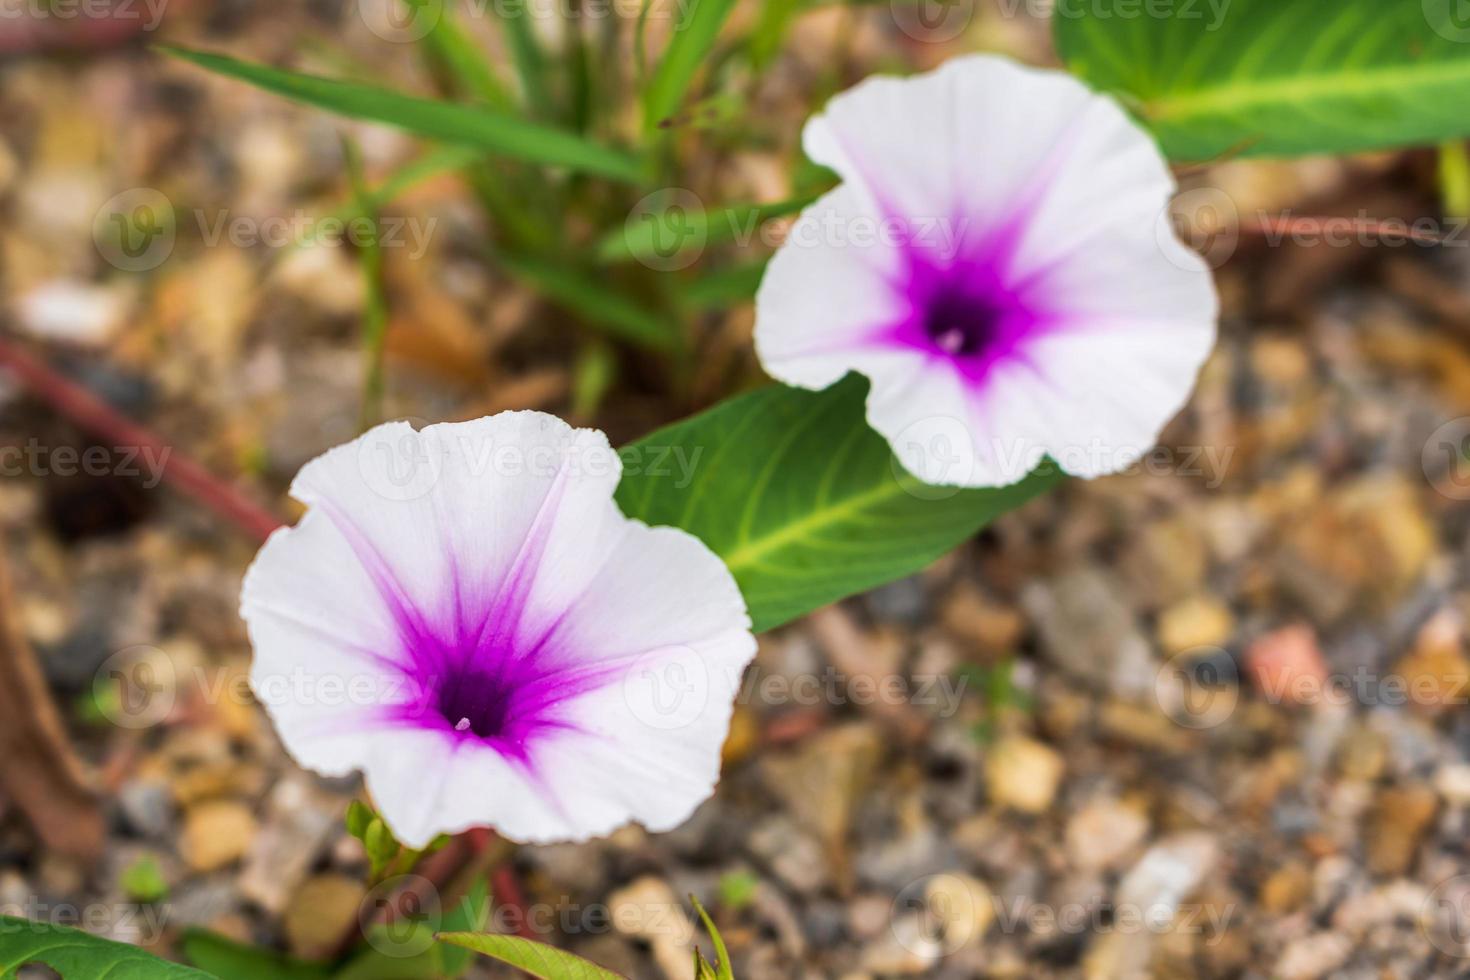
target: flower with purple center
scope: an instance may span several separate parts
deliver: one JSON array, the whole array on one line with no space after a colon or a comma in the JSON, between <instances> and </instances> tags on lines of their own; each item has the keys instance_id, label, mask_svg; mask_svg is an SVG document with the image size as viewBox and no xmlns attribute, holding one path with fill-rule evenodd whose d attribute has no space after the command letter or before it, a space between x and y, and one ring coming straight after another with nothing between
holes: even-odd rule
<instances>
[{"instance_id":1,"label":"flower with purple center","mask_svg":"<svg viewBox=\"0 0 1470 980\"><path fill-rule=\"evenodd\" d=\"M254 649L251 683L295 760L328 776L361 770L380 813L402 842L421 847L439 833L487 825L521 841L574 840L604 834L633 819L656 831L676 827L713 789L740 675L756 649L745 604L727 567L702 542L678 528L652 528L623 515L612 498L621 474L620 460L600 431L578 430L542 412L514 412L416 430L402 422L383 425L305 465L291 492L308 508L298 525L273 533L246 576L241 605Z\"/></svg>"},{"instance_id":2,"label":"flower with purple center","mask_svg":"<svg viewBox=\"0 0 1470 980\"><path fill-rule=\"evenodd\" d=\"M831 100L802 133L806 155L838 172L844 182L802 213L765 273L757 298L756 345L767 372L796 387L823 389L853 370L870 378L867 417L909 468L930 483L992 487L1018 481L1047 454L1069 473L1089 477L1126 468L1153 445L1162 427L1184 404L1213 343L1219 303L1205 262L1182 244L1164 215L1176 185L1153 141L1115 104L1064 73L1028 68L996 56L970 56L911 78L874 77Z\"/></svg>"}]
</instances>

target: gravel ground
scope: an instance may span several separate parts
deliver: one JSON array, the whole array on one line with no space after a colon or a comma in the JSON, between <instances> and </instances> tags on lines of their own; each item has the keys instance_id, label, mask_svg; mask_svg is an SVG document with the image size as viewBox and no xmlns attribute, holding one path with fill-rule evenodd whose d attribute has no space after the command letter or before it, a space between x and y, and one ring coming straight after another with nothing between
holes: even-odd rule
<instances>
[{"instance_id":1,"label":"gravel ground","mask_svg":"<svg viewBox=\"0 0 1470 980\"><path fill-rule=\"evenodd\" d=\"M715 914L742 977L1448 977L1470 973L1470 663L1464 650L1470 605L1470 261L1461 247L1210 240L1228 310L1217 351L1160 450L1117 478L1074 484L1007 517L930 570L766 636L741 696L719 791L683 828L660 836L629 829L585 846L487 847L470 866L511 868L530 931L633 977L686 977L694 931L683 895L696 894ZM302 461L355 433L361 279L346 249L276 247L269 230L343 201L337 122L127 47L72 60L19 58L0 65L0 236L5 323L59 366L190 454L287 513L282 489ZM355 782L318 780L292 766L241 683L250 655L235 605L252 544L193 503L156 486L155 462L106 445L104 474L68 473L61 451L98 445L14 387L0 387L0 444L34 449L22 473L0 481L17 616L106 801L108 837L101 861L78 863L45 850L10 801L0 804L0 907L56 922L90 914L89 928L169 952L191 925L313 957L333 952L380 893L364 894L365 857L340 823ZM422 255L391 251L390 404L396 414L437 420L517 407L569 412L571 348L565 324L472 256L481 221L465 188L449 178L420 186L393 206L407 227L432 228ZM1240 211L1417 216L1434 211L1432 162L1412 154L1293 164L1220 163L1185 185ZM304 65L372 72L415 85L413 58L329 3L280 14L224 3L183 8L167 39L218 44L266 61L333 46ZM914 52L876 12L848 32L834 16L814 15L760 97L775 131L797 132L813 68L842 43L854 77L897 60L932 62L963 45ZM159 193L180 215L167 264L109 251L95 218L147 203ZM637 366L592 421L625 438L688 409ZM748 309L710 321L705 352L728 373L750 372ZM784 152L772 149L736 160L729 195L780 197ZM412 156L412 141L380 129L349 125L377 174ZM158 679L140 702L97 696L94 681L116 668ZM984 42L1036 57L1035 26L985 22Z\"/></svg>"}]
</instances>

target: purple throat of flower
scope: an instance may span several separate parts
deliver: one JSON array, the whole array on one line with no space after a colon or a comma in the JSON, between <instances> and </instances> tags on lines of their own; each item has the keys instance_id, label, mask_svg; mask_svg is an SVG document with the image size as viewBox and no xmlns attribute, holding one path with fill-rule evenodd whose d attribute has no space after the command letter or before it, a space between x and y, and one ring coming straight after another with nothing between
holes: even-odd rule
<instances>
[{"instance_id":1,"label":"purple throat of flower","mask_svg":"<svg viewBox=\"0 0 1470 980\"><path fill-rule=\"evenodd\" d=\"M529 769L536 740L555 733L582 730L560 714L561 705L613 681L620 669L616 663L587 664L566 650L560 632L567 614L539 617L531 611L530 592L550 535L549 523L538 519L515 561L491 595L476 603L463 594L456 570L450 574L455 587L451 614L431 617L419 609L373 545L339 509L324 504L328 516L342 530L390 610L395 627L396 649L375 654L375 662L394 674L406 696L385 707L383 721L408 728L436 731L455 743L477 741ZM563 487L557 486L543 515L553 513Z\"/></svg>"},{"instance_id":2,"label":"purple throat of flower","mask_svg":"<svg viewBox=\"0 0 1470 980\"><path fill-rule=\"evenodd\" d=\"M901 279L892 286L904 300L904 316L880 329L875 339L879 344L922 350L936 359L947 361L972 384L980 384L998 363L1023 356L1025 343L1051 327L1051 320L1030 295L1039 275L1020 282L1009 271L1025 221L1014 218L978 242L961 242L956 256L950 258L912 245L904 251Z\"/></svg>"}]
</instances>

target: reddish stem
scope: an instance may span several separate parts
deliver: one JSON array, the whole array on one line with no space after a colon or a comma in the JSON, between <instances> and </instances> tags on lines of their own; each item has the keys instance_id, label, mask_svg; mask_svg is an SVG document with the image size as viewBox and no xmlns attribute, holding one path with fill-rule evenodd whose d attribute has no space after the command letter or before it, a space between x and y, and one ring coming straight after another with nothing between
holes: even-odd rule
<instances>
[{"instance_id":1,"label":"reddish stem","mask_svg":"<svg viewBox=\"0 0 1470 980\"><path fill-rule=\"evenodd\" d=\"M7 339L0 337L0 363L33 394L81 428L119 447L135 448L159 460L164 478L178 490L202 503L258 541L263 541L284 522L146 428L126 418L83 386L63 376L44 362Z\"/></svg>"}]
</instances>

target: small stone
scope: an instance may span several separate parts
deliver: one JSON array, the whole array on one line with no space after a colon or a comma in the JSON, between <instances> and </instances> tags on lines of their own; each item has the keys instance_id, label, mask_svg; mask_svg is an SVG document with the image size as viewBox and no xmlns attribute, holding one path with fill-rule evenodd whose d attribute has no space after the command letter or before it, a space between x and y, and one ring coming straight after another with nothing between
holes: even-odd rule
<instances>
[{"instance_id":1,"label":"small stone","mask_svg":"<svg viewBox=\"0 0 1470 980\"><path fill-rule=\"evenodd\" d=\"M118 793L118 802L122 815L130 830L142 837L151 840L162 840L172 835L174 828L174 815L171 794L166 784L159 780L135 779L123 784Z\"/></svg>"},{"instance_id":2,"label":"small stone","mask_svg":"<svg viewBox=\"0 0 1470 980\"><path fill-rule=\"evenodd\" d=\"M240 892L273 914L280 914L292 894L305 877L341 820L341 801L318 789L307 776L297 773L284 778L273 788L267 803L265 826L250 845L239 879Z\"/></svg>"},{"instance_id":3,"label":"small stone","mask_svg":"<svg viewBox=\"0 0 1470 980\"><path fill-rule=\"evenodd\" d=\"M993 745L985 756L985 774L988 793L994 804L1037 815L1048 809L1056 795L1065 767L1062 757L1047 744L1021 736L1006 736Z\"/></svg>"},{"instance_id":4,"label":"small stone","mask_svg":"<svg viewBox=\"0 0 1470 980\"><path fill-rule=\"evenodd\" d=\"M1405 874L1413 863L1421 841L1431 824L1438 809L1438 796L1433 789L1424 785L1412 784L1407 786L1386 788L1379 793L1369 814L1366 832L1367 866L1372 873L1383 876L1395 876Z\"/></svg>"},{"instance_id":5,"label":"small stone","mask_svg":"<svg viewBox=\"0 0 1470 980\"><path fill-rule=\"evenodd\" d=\"M1300 624L1282 628L1262 636L1250 645L1245 656L1246 668L1257 690L1272 704L1302 705L1320 703L1328 680L1328 670L1319 647L1315 631L1308 625Z\"/></svg>"},{"instance_id":6,"label":"small stone","mask_svg":"<svg viewBox=\"0 0 1470 980\"><path fill-rule=\"evenodd\" d=\"M1146 838L1150 826L1147 817L1137 808L1109 798L1100 798L1089 802L1068 821L1065 839L1068 858L1075 867L1088 871L1108 870L1120 866L1137 846Z\"/></svg>"},{"instance_id":7,"label":"small stone","mask_svg":"<svg viewBox=\"0 0 1470 980\"><path fill-rule=\"evenodd\" d=\"M1160 614L1157 633L1160 645L1165 653L1171 655L1198 648L1223 646L1230 638L1234 629L1234 619L1228 607L1210 596L1193 596L1171 605Z\"/></svg>"},{"instance_id":8,"label":"small stone","mask_svg":"<svg viewBox=\"0 0 1470 980\"><path fill-rule=\"evenodd\" d=\"M814 895L829 883L827 862L822 848L818 842L795 825L791 819L782 814L764 818L749 834L747 843L752 853L769 867L778 878L795 892L804 895Z\"/></svg>"},{"instance_id":9,"label":"small stone","mask_svg":"<svg viewBox=\"0 0 1470 980\"><path fill-rule=\"evenodd\" d=\"M1320 932L1296 940L1287 946L1277 961L1273 975L1281 980L1318 980L1336 971L1346 962L1352 951L1352 944L1347 937L1334 933Z\"/></svg>"},{"instance_id":10,"label":"small stone","mask_svg":"<svg viewBox=\"0 0 1470 980\"><path fill-rule=\"evenodd\" d=\"M1291 862L1273 872L1261 886L1259 900L1265 910L1274 914L1288 914L1302 907L1312 898L1313 878L1309 869L1298 862Z\"/></svg>"},{"instance_id":11,"label":"small stone","mask_svg":"<svg viewBox=\"0 0 1470 980\"><path fill-rule=\"evenodd\" d=\"M972 585L963 584L955 588L942 607L941 622L944 628L955 637L975 646L980 651L995 655L1007 655L1013 653L1026 626L1021 613L1012 607L994 602Z\"/></svg>"},{"instance_id":12,"label":"small stone","mask_svg":"<svg viewBox=\"0 0 1470 980\"><path fill-rule=\"evenodd\" d=\"M980 943L996 916L994 895L984 883L970 875L962 873L944 873L931 876L926 883L924 892L925 906L939 915L945 949L952 952Z\"/></svg>"},{"instance_id":13,"label":"small stone","mask_svg":"<svg viewBox=\"0 0 1470 980\"><path fill-rule=\"evenodd\" d=\"M1460 806L1470 804L1470 764L1456 763L1443 766L1436 772L1434 779L1434 787L1449 805Z\"/></svg>"},{"instance_id":14,"label":"small stone","mask_svg":"<svg viewBox=\"0 0 1470 980\"><path fill-rule=\"evenodd\" d=\"M864 949L861 959L862 968L870 973L886 976L911 976L925 973L941 959L945 951L940 939L935 937L919 915L909 915L894 920L889 930L875 942Z\"/></svg>"},{"instance_id":15,"label":"small stone","mask_svg":"<svg viewBox=\"0 0 1470 980\"><path fill-rule=\"evenodd\" d=\"M132 311L135 295L131 289L69 280L56 280L35 288L20 298L16 312L19 324L29 333L41 339L97 347L107 344L126 322Z\"/></svg>"},{"instance_id":16,"label":"small stone","mask_svg":"<svg viewBox=\"0 0 1470 980\"><path fill-rule=\"evenodd\" d=\"M1342 775L1350 779L1368 782L1375 780L1384 772L1388 756L1386 740L1381 733L1365 725L1354 725L1348 731L1338 748L1337 764Z\"/></svg>"},{"instance_id":17,"label":"small stone","mask_svg":"<svg viewBox=\"0 0 1470 980\"><path fill-rule=\"evenodd\" d=\"M1067 572L1049 581L1031 583L1022 593L1022 605L1038 631L1042 655L1070 674L1121 696L1148 695L1156 673L1148 643L1138 628L1133 607L1109 574L1090 565Z\"/></svg>"},{"instance_id":18,"label":"small stone","mask_svg":"<svg viewBox=\"0 0 1470 980\"><path fill-rule=\"evenodd\" d=\"M655 961L670 980L687 976L692 956L694 931L674 891L666 881L650 875L638 879L609 896L609 908L614 928L622 935L648 943L651 948Z\"/></svg>"},{"instance_id":19,"label":"small stone","mask_svg":"<svg viewBox=\"0 0 1470 980\"><path fill-rule=\"evenodd\" d=\"M1464 706L1470 699L1466 693L1470 686L1470 662L1463 649L1463 624L1456 613L1444 609L1428 620L1418 633L1413 650L1398 661L1392 672L1403 682L1403 692L1397 697L1410 705L1431 715L1441 713L1454 706Z\"/></svg>"},{"instance_id":20,"label":"small stone","mask_svg":"<svg viewBox=\"0 0 1470 980\"><path fill-rule=\"evenodd\" d=\"M874 776L883 746L877 730L871 724L858 722L830 729L810 739L794 752L766 757L762 762L762 771L768 786L784 803L798 823L815 833L830 855L842 854L848 832L852 810L863 789Z\"/></svg>"},{"instance_id":21,"label":"small stone","mask_svg":"<svg viewBox=\"0 0 1470 980\"><path fill-rule=\"evenodd\" d=\"M256 819L248 808L235 801L215 800L200 804L187 813L180 848L184 858L191 868L197 871L209 871L223 867L239 859L249 847L258 829Z\"/></svg>"},{"instance_id":22,"label":"small stone","mask_svg":"<svg viewBox=\"0 0 1470 980\"><path fill-rule=\"evenodd\" d=\"M309 959L326 958L337 950L343 937L357 920L366 890L360 881L344 875L328 874L309 879L294 894L285 910L283 928L291 951L298 956Z\"/></svg>"}]
</instances>

